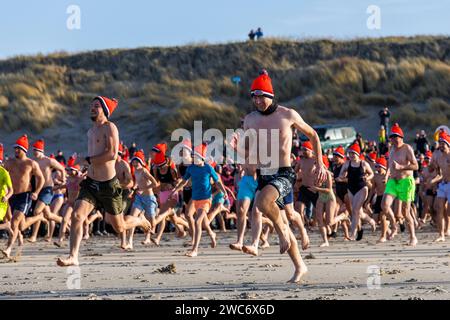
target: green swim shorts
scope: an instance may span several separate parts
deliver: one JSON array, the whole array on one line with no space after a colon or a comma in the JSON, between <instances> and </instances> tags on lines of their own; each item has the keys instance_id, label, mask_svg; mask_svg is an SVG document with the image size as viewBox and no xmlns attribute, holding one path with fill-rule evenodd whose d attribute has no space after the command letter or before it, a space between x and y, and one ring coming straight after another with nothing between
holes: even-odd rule
<instances>
[{"instance_id":1,"label":"green swim shorts","mask_svg":"<svg viewBox=\"0 0 450 320\"><path fill-rule=\"evenodd\" d=\"M413 177L411 176L399 180L390 178L387 182L385 190L385 194L388 194L393 196L404 202L413 202L415 197L415 182Z\"/></svg>"}]
</instances>

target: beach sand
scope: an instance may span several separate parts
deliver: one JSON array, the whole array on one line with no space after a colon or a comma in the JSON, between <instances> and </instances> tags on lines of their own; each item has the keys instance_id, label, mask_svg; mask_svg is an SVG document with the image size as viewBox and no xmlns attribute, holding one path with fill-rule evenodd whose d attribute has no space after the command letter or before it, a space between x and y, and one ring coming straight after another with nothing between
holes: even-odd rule
<instances>
[{"instance_id":1,"label":"beach sand","mask_svg":"<svg viewBox=\"0 0 450 320\"><path fill-rule=\"evenodd\" d=\"M12 262L5 259L0 260L0 299L79 299L83 300L108 299L225 299L229 300L246 299L450 299L450 248L448 242L437 244L431 243L436 234L428 227L418 233L419 244L415 249L405 245L408 239L407 234L403 233L392 242L376 245L377 235L366 229L364 239L359 242L345 242L340 238L331 240L329 248L319 248L320 241L318 232L310 233L312 248L302 252L309 270L301 284L285 284L293 273L293 267L287 255L279 255L276 235L271 237L271 247L261 252L262 256L252 257L229 249L228 245L236 239L235 230L225 233L218 233L218 247L214 249L209 248L209 238L203 235L199 257L190 258L183 256L188 248L182 246L187 240L176 239L173 234L164 235L161 247L144 247L140 242L143 238L142 234L136 235L134 252L124 252L118 246L120 241L115 237L94 237L82 243L80 262L80 289L68 289L68 282L76 285L76 280L68 279L68 269L56 267L56 257L68 255L68 248L58 248L41 240L37 245L26 243L17 262ZM368 272L369 266L378 266L380 270L380 288L369 289L367 283L372 277ZM160 273L156 270L174 263L176 273ZM7 240L1 240L0 244L3 248Z\"/></svg>"}]
</instances>

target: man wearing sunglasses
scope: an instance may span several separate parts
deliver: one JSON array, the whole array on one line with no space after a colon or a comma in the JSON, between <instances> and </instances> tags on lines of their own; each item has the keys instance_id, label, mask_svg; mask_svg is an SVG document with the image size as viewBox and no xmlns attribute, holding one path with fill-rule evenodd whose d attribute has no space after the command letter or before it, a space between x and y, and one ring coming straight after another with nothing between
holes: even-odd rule
<instances>
[{"instance_id":1,"label":"man wearing sunglasses","mask_svg":"<svg viewBox=\"0 0 450 320\"><path fill-rule=\"evenodd\" d=\"M292 127L305 134L310 140L313 146L317 167L315 174L319 184L326 180L326 169L323 163L320 142L317 134L301 117L296 111L279 105L274 99L274 93L271 79L265 69L253 82L251 89L252 102L256 110L246 116L244 122L244 131L250 131L257 134L250 137L250 148L244 148L247 156L250 150L257 153L257 166L258 184L255 202L252 212L252 245L243 247L243 252L253 255L258 255L258 242L262 227L262 214L266 215L273 223L280 240L280 254L287 252L295 265L295 272L289 282L298 283L307 271L306 265L301 258L296 238L290 228L286 217L281 211L285 206L283 199L291 192L296 179L295 170L291 167ZM262 156L264 148L270 156L269 162ZM240 141L246 147L245 141ZM246 155L245 159L249 159Z\"/></svg>"}]
</instances>

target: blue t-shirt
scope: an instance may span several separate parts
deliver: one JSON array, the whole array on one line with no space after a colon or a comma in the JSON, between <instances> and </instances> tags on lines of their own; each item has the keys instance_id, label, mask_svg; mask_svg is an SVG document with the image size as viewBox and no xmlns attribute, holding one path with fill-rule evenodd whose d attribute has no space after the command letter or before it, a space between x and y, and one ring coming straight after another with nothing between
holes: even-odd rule
<instances>
[{"instance_id":1,"label":"blue t-shirt","mask_svg":"<svg viewBox=\"0 0 450 320\"><path fill-rule=\"evenodd\" d=\"M209 164L205 164L204 166L190 165L187 169L183 179L187 181L191 178L192 180L192 200L206 200L211 198L211 184L210 179L211 177L215 183L219 179L215 171Z\"/></svg>"}]
</instances>

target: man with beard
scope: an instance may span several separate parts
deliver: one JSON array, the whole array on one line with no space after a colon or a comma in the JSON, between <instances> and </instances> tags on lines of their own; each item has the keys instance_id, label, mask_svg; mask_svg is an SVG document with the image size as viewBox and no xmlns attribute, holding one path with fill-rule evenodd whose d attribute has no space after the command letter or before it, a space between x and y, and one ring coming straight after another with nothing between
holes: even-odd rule
<instances>
[{"instance_id":1,"label":"man with beard","mask_svg":"<svg viewBox=\"0 0 450 320\"><path fill-rule=\"evenodd\" d=\"M120 234L126 230L136 227L140 227L147 231L150 229L150 223L143 217L124 216L122 207L123 205L120 183L116 176L116 171L115 164L117 159L119 146L119 135L118 130L114 123L110 122L109 118L117 107L118 103L116 99L110 99L106 97L98 96L91 101L90 114L93 124L92 128L88 130L88 155L84 160L84 164L89 166L88 169L87 177L80 185L80 190L78 198L75 203L71 226L70 239L70 253L68 258L64 259L59 258L56 265L63 266L70 266L79 264L78 258L80 246L83 234L83 224L91 211L96 210L104 209L106 222L112 225L116 232Z\"/></svg>"}]
</instances>

